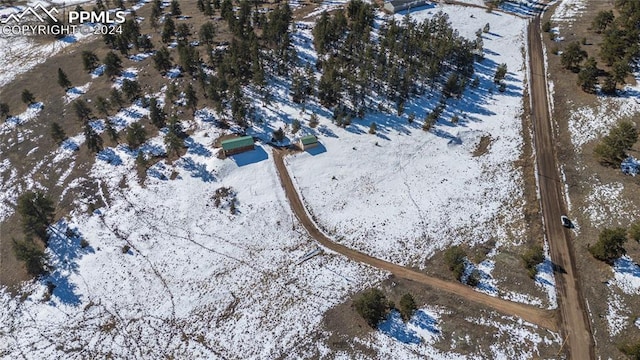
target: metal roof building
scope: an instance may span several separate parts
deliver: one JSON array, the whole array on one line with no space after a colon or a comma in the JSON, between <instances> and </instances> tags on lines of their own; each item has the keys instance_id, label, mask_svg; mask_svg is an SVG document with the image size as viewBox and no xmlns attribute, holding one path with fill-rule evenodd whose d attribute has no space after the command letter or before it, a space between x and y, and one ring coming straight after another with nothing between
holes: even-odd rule
<instances>
[{"instance_id":1,"label":"metal roof building","mask_svg":"<svg viewBox=\"0 0 640 360\"><path fill-rule=\"evenodd\" d=\"M253 137L249 136L243 136L235 138L231 139L228 139L221 142L221 145L225 155L227 156L235 154L254 149L254 141Z\"/></svg>"},{"instance_id":2,"label":"metal roof building","mask_svg":"<svg viewBox=\"0 0 640 360\"><path fill-rule=\"evenodd\" d=\"M425 0L393 0L389 1L384 1L384 10L385 10L393 14L394 13L411 8L414 8L422 6L430 2Z\"/></svg>"},{"instance_id":3,"label":"metal roof building","mask_svg":"<svg viewBox=\"0 0 640 360\"><path fill-rule=\"evenodd\" d=\"M307 149L312 148L318 145L318 140L316 136L314 135L309 135L303 137L299 139L299 146L302 150L306 150Z\"/></svg>"}]
</instances>

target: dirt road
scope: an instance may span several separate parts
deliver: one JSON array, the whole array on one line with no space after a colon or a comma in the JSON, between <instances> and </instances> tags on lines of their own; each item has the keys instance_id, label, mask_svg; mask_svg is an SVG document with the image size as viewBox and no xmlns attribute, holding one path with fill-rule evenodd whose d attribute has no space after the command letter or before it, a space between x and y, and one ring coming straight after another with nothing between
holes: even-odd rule
<instances>
[{"instance_id":1,"label":"dirt road","mask_svg":"<svg viewBox=\"0 0 640 360\"><path fill-rule=\"evenodd\" d=\"M477 292L470 287L457 282L450 282L427 275L381 259L376 258L334 242L318 229L307 213L298 193L291 179L284 162L285 150L274 150L274 158L280 179L293 212L310 235L322 245L353 260L390 272L396 276L407 279L444 291L457 295L464 299L472 301L494 309L504 314L519 317L526 321L554 331L558 330L555 312L550 311L524 304L512 302Z\"/></svg>"},{"instance_id":2,"label":"dirt road","mask_svg":"<svg viewBox=\"0 0 640 360\"><path fill-rule=\"evenodd\" d=\"M528 30L531 78L532 120L534 127L534 139L541 199L541 205L544 221L545 232L550 245L551 258L556 268L555 275L561 321L561 332L566 341L565 349L569 354L570 359L595 359L594 347L591 335L590 326L579 284L568 230L562 227L560 217L564 213L563 198L563 184L559 177L555 154L554 139L554 133L549 111L547 92L546 73L540 34L540 17L538 16L530 24Z\"/></svg>"}]
</instances>

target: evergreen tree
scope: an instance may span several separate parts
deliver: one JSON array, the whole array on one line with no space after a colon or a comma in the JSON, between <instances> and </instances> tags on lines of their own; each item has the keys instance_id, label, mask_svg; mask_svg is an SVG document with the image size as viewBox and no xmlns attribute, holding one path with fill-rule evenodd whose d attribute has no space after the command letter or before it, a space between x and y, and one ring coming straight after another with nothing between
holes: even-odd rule
<instances>
[{"instance_id":1,"label":"evergreen tree","mask_svg":"<svg viewBox=\"0 0 640 360\"><path fill-rule=\"evenodd\" d=\"M609 11L601 10L596 16L592 24L592 28L599 34L606 30L609 25L613 22L615 18L612 10L607 10Z\"/></svg>"},{"instance_id":2,"label":"evergreen tree","mask_svg":"<svg viewBox=\"0 0 640 360\"><path fill-rule=\"evenodd\" d=\"M91 72L97 68L99 61L99 59L95 53L91 51L86 50L84 51L83 51L81 56L82 58L83 66L85 71L90 72Z\"/></svg>"},{"instance_id":3,"label":"evergreen tree","mask_svg":"<svg viewBox=\"0 0 640 360\"><path fill-rule=\"evenodd\" d=\"M201 43L202 42L206 44L212 45L216 34L216 26L211 22L205 22L201 27L199 33Z\"/></svg>"},{"instance_id":4,"label":"evergreen tree","mask_svg":"<svg viewBox=\"0 0 640 360\"><path fill-rule=\"evenodd\" d=\"M309 122L309 126L312 128L318 127L319 121L317 114L313 113L312 112Z\"/></svg>"},{"instance_id":5,"label":"evergreen tree","mask_svg":"<svg viewBox=\"0 0 640 360\"><path fill-rule=\"evenodd\" d=\"M292 134L294 134L298 132L300 130L301 126L300 121L296 119L295 118L292 122L291 130Z\"/></svg>"},{"instance_id":6,"label":"evergreen tree","mask_svg":"<svg viewBox=\"0 0 640 360\"><path fill-rule=\"evenodd\" d=\"M122 70L122 62L120 58L117 54L111 51L105 56L104 63L105 67L105 71L104 71L107 76L111 78L120 75Z\"/></svg>"},{"instance_id":7,"label":"evergreen tree","mask_svg":"<svg viewBox=\"0 0 640 360\"><path fill-rule=\"evenodd\" d=\"M371 327L376 328L381 321L385 318L389 307L389 303L383 293L378 289L373 288L366 291L354 301L354 306L356 310L367 322Z\"/></svg>"},{"instance_id":8,"label":"evergreen tree","mask_svg":"<svg viewBox=\"0 0 640 360\"><path fill-rule=\"evenodd\" d=\"M415 301L413 297L410 293L405 293L401 298L399 303L400 309L399 309L403 319L406 321L410 319L413 315L417 308Z\"/></svg>"},{"instance_id":9,"label":"evergreen tree","mask_svg":"<svg viewBox=\"0 0 640 360\"><path fill-rule=\"evenodd\" d=\"M204 12L205 8L204 0L197 0L197 7L200 12Z\"/></svg>"},{"instance_id":10,"label":"evergreen tree","mask_svg":"<svg viewBox=\"0 0 640 360\"><path fill-rule=\"evenodd\" d=\"M96 109L100 114L104 116L108 116L110 107L111 106L108 100L101 96L96 97L96 106L95 104Z\"/></svg>"},{"instance_id":11,"label":"evergreen tree","mask_svg":"<svg viewBox=\"0 0 640 360\"><path fill-rule=\"evenodd\" d=\"M579 42L574 42L566 47L561 56L561 63L563 67L574 72L578 72L580 63L587 58L587 52L582 49Z\"/></svg>"},{"instance_id":12,"label":"evergreen tree","mask_svg":"<svg viewBox=\"0 0 640 360\"><path fill-rule=\"evenodd\" d=\"M173 20L169 17L168 16L165 20L162 32L161 37L163 43L169 43L172 37L174 36L175 32L175 24Z\"/></svg>"},{"instance_id":13,"label":"evergreen tree","mask_svg":"<svg viewBox=\"0 0 640 360\"><path fill-rule=\"evenodd\" d=\"M174 154L178 157L180 154L180 150L184 148L184 140L180 136L179 132L176 131L176 125L172 126L169 126L169 130L164 138L164 143L166 147L168 155Z\"/></svg>"},{"instance_id":14,"label":"evergreen tree","mask_svg":"<svg viewBox=\"0 0 640 360\"><path fill-rule=\"evenodd\" d=\"M597 77L599 70L597 69L597 65L596 60L591 56L587 61L584 68L579 72L578 77L578 83L581 87L583 91L590 93L595 93L595 88L598 83Z\"/></svg>"},{"instance_id":15,"label":"evergreen tree","mask_svg":"<svg viewBox=\"0 0 640 360\"><path fill-rule=\"evenodd\" d=\"M112 104L116 105L118 110L122 108L124 105L124 101L122 97L122 93L119 89L113 88L110 93L110 100Z\"/></svg>"},{"instance_id":16,"label":"evergreen tree","mask_svg":"<svg viewBox=\"0 0 640 360\"><path fill-rule=\"evenodd\" d=\"M102 150L103 141L99 134L87 123L84 128L84 133L88 150L92 153L96 153Z\"/></svg>"},{"instance_id":17,"label":"evergreen tree","mask_svg":"<svg viewBox=\"0 0 640 360\"><path fill-rule=\"evenodd\" d=\"M25 262L26 268L28 273L33 276L39 276L45 274L47 271L47 257L44 251L35 243L29 239L20 241L13 240L13 250L17 259Z\"/></svg>"},{"instance_id":18,"label":"evergreen tree","mask_svg":"<svg viewBox=\"0 0 640 360\"><path fill-rule=\"evenodd\" d=\"M4 118L6 120L9 116L10 112L10 108L8 104L3 102L1 102L0 105L0 117Z\"/></svg>"},{"instance_id":19,"label":"evergreen tree","mask_svg":"<svg viewBox=\"0 0 640 360\"><path fill-rule=\"evenodd\" d=\"M25 89L24 89L21 95L22 102L28 105L30 105L34 103L35 101L35 97L29 90Z\"/></svg>"},{"instance_id":20,"label":"evergreen tree","mask_svg":"<svg viewBox=\"0 0 640 360\"><path fill-rule=\"evenodd\" d=\"M57 122L52 122L54 123L51 123L50 131L52 139L56 142L57 145L60 145L63 141L67 139L67 137L63 129Z\"/></svg>"},{"instance_id":21,"label":"evergreen tree","mask_svg":"<svg viewBox=\"0 0 640 360\"><path fill-rule=\"evenodd\" d=\"M106 119L105 132L109 138L112 142L117 143L119 139L119 135L113 124L113 123L110 119Z\"/></svg>"},{"instance_id":22,"label":"evergreen tree","mask_svg":"<svg viewBox=\"0 0 640 360\"><path fill-rule=\"evenodd\" d=\"M627 76L631 71L631 68L626 60L620 60L618 61L617 61L613 64L612 73L613 80L617 83L624 84Z\"/></svg>"},{"instance_id":23,"label":"evergreen tree","mask_svg":"<svg viewBox=\"0 0 640 360\"><path fill-rule=\"evenodd\" d=\"M150 108L150 113L149 117L153 125L160 129L165 126L166 118L166 113L159 106L156 98L152 98L149 100Z\"/></svg>"},{"instance_id":24,"label":"evergreen tree","mask_svg":"<svg viewBox=\"0 0 640 360\"><path fill-rule=\"evenodd\" d=\"M176 17L181 15L182 14L182 10L181 12L179 1L175 0L172 0L171 3L170 7L171 15Z\"/></svg>"},{"instance_id":25,"label":"evergreen tree","mask_svg":"<svg viewBox=\"0 0 640 360\"><path fill-rule=\"evenodd\" d=\"M498 84L499 83L503 81L506 76L507 72L507 66L504 62L497 67L497 68L496 72L494 76L494 83Z\"/></svg>"},{"instance_id":26,"label":"evergreen tree","mask_svg":"<svg viewBox=\"0 0 640 360\"><path fill-rule=\"evenodd\" d=\"M167 90L165 94L167 99L167 103L170 104L172 104L178 94L178 90L175 84L174 83L170 83L167 87Z\"/></svg>"},{"instance_id":27,"label":"evergreen tree","mask_svg":"<svg viewBox=\"0 0 640 360\"><path fill-rule=\"evenodd\" d=\"M597 259L612 264L614 260L625 254L626 252L623 246L627 240L626 235L626 230L623 228L614 228L616 229L605 228L599 235L598 241L596 244L589 246L588 251Z\"/></svg>"},{"instance_id":28,"label":"evergreen tree","mask_svg":"<svg viewBox=\"0 0 640 360\"><path fill-rule=\"evenodd\" d=\"M140 123L136 122L131 124L127 129L126 139L128 144L131 148L137 148L141 145L146 141L147 134L145 130Z\"/></svg>"},{"instance_id":29,"label":"evergreen tree","mask_svg":"<svg viewBox=\"0 0 640 360\"><path fill-rule=\"evenodd\" d=\"M377 126L375 122L372 122L370 125L369 130L369 134L376 134L377 128Z\"/></svg>"},{"instance_id":30,"label":"evergreen tree","mask_svg":"<svg viewBox=\"0 0 640 360\"><path fill-rule=\"evenodd\" d=\"M155 68L163 75L165 75L167 71L171 69L172 65L170 54L167 48L163 46L163 47L159 49L153 57Z\"/></svg>"},{"instance_id":31,"label":"evergreen tree","mask_svg":"<svg viewBox=\"0 0 640 360\"><path fill-rule=\"evenodd\" d=\"M71 86L72 85L65 72L60 68L58 68L58 83L63 89L68 90Z\"/></svg>"},{"instance_id":32,"label":"evergreen tree","mask_svg":"<svg viewBox=\"0 0 640 360\"><path fill-rule=\"evenodd\" d=\"M79 121L86 122L90 120L92 115L92 111L85 100L80 99L75 101L74 101L73 105L74 111Z\"/></svg>"},{"instance_id":33,"label":"evergreen tree","mask_svg":"<svg viewBox=\"0 0 640 360\"><path fill-rule=\"evenodd\" d=\"M486 23L482 30L482 32L487 33L489 33L490 29L490 24L488 23Z\"/></svg>"},{"instance_id":34,"label":"evergreen tree","mask_svg":"<svg viewBox=\"0 0 640 360\"><path fill-rule=\"evenodd\" d=\"M446 250L444 255L447 266L451 270L458 281L461 281L464 270L464 261L466 257L466 253L458 246L453 246Z\"/></svg>"},{"instance_id":35,"label":"evergreen tree","mask_svg":"<svg viewBox=\"0 0 640 360\"><path fill-rule=\"evenodd\" d=\"M194 114L198 103L198 99L196 95L196 93L191 84L188 84L185 90L185 98L187 107L191 108Z\"/></svg>"},{"instance_id":36,"label":"evergreen tree","mask_svg":"<svg viewBox=\"0 0 640 360\"><path fill-rule=\"evenodd\" d=\"M125 79L122 84L122 91L123 93L130 102L132 102L138 98L140 97L141 91L140 86L138 82L134 80Z\"/></svg>"},{"instance_id":37,"label":"evergreen tree","mask_svg":"<svg viewBox=\"0 0 640 360\"><path fill-rule=\"evenodd\" d=\"M602 164L618 167L626 155L625 151L632 147L638 139L638 132L633 123L626 121L622 121L612 128L608 134L595 146L594 151Z\"/></svg>"},{"instance_id":38,"label":"evergreen tree","mask_svg":"<svg viewBox=\"0 0 640 360\"><path fill-rule=\"evenodd\" d=\"M21 218L21 222L24 233L28 236L37 236L46 243L48 238L47 233L48 226L53 222L55 208L52 200L42 192L37 192L29 191L18 197L17 204L17 211Z\"/></svg>"},{"instance_id":39,"label":"evergreen tree","mask_svg":"<svg viewBox=\"0 0 640 360\"><path fill-rule=\"evenodd\" d=\"M181 24L177 26L176 36L179 42L180 41L187 41L189 36L191 35L191 33L189 27L186 23L181 23Z\"/></svg>"}]
</instances>

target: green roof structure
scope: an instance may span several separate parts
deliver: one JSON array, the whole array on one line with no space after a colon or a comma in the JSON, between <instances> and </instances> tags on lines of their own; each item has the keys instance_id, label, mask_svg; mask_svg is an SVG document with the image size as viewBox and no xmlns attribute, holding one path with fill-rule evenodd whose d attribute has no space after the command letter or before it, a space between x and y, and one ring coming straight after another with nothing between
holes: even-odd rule
<instances>
[{"instance_id":1,"label":"green roof structure","mask_svg":"<svg viewBox=\"0 0 640 360\"><path fill-rule=\"evenodd\" d=\"M318 142L317 137L313 135L309 135L301 138L300 137L300 142L304 145L308 145L313 144Z\"/></svg>"},{"instance_id":2,"label":"green roof structure","mask_svg":"<svg viewBox=\"0 0 640 360\"><path fill-rule=\"evenodd\" d=\"M243 136L235 138L231 139L228 139L221 142L221 145L224 151L230 151L241 148L249 147L254 145L254 139L250 136Z\"/></svg>"}]
</instances>

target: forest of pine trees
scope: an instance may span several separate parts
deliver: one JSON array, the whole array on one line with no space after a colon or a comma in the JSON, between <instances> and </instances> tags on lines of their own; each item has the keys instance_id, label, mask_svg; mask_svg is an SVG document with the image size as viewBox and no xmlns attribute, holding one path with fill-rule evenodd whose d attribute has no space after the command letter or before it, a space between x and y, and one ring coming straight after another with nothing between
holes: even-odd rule
<instances>
[{"instance_id":1,"label":"forest of pine trees","mask_svg":"<svg viewBox=\"0 0 640 360\"><path fill-rule=\"evenodd\" d=\"M407 17L401 22L392 21L381 28L379 42L372 41L371 32L374 18L373 7L359 0L352 0L344 11L338 11L331 15L325 12L320 17L313 31L315 48L319 55L318 68L322 69L322 75L318 84L318 98L324 106L342 109L348 108L360 117L370 106L366 100L377 94L382 95L388 100L396 103L398 110L402 110L406 101L413 96L423 94L427 89L449 82L443 90L443 97L460 96L473 72L474 52L476 44L461 37L451 26L446 15L441 13L418 24Z\"/></svg>"}]
</instances>

